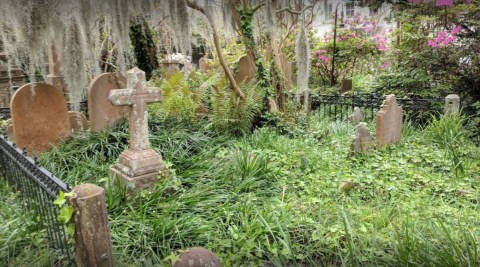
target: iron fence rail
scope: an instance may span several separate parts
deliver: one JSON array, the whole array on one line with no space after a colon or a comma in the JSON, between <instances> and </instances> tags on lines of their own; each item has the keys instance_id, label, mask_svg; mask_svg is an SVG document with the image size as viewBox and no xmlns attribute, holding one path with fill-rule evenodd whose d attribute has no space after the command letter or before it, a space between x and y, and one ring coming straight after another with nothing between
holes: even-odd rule
<instances>
[{"instance_id":1,"label":"iron fence rail","mask_svg":"<svg viewBox=\"0 0 480 267\"><path fill-rule=\"evenodd\" d=\"M6 180L12 188L19 192L21 200L26 207L26 212L32 213L32 217L46 230L51 250L51 260L53 266L69 266L74 264L74 249L73 245L68 243L65 226L59 222L58 217L60 211L58 206L54 205L53 202L59 195L60 191L69 192L70 190L69 186L40 165L37 159L29 157L25 148L21 150L3 136L0 136L0 170L1 178Z\"/></svg>"},{"instance_id":2,"label":"iron fence rail","mask_svg":"<svg viewBox=\"0 0 480 267\"><path fill-rule=\"evenodd\" d=\"M311 110L319 110L324 115L336 120L348 119L352 112L354 107L359 107L364 114L366 120L373 120L378 110L380 109L385 97L374 94L337 95L315 94L311 96ZM398 104L404 109L404 120L409 120L415 123L424 123L428 121L432 115L438 115L443 113L444 105L444 99L438 98L433 98L429 99L412 96L397 99Z\"/></svg>"}]
</instances>

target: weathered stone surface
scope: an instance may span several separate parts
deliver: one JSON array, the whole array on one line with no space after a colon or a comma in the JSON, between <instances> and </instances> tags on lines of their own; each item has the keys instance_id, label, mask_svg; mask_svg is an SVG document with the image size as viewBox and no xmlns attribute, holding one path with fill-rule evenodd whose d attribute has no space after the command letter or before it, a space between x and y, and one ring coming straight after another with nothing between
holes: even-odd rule
<instances>
[{"instance_id":1,"label":"weathered stone surface","mask_svg":"<svg viewBox=\"0 0 480 267\"><path fill-rule=\"evenodd\" d=\"M205 56L199 59L199 67L200 71L204 72L202 73L207 73L210 69L210 67L206 61L206 57Z\"/></svg>"},{"instance_id":2,"label":"weathered stone surface","mask_svg":"<svg viewBox=\"0 0 480 267\"><path fill-rule=\"evenodd\" d=\"M56 87L62 91L68 103L69 100L69 93L68 89L64 80L64 78L60 71L61 64L58 58L58 54L55 46L52 41L49 44L49 73L47 76L47 83L52 85Z\"/></svg>"},{"instance_id":3,"label":"weathered stone surface","mask_svg":"<svg viewBox=\"0 0 480 267\"><path fill-rule=\"evenodd\" d=\"M359 123L364 121L365 117L363 113L359 107L354 107L354 109L352 115L350 117L350 122L355 125Z\"/></svg>"},{"instance_id":4,"label":"weathered stone surface","mask_svg":"<svg viewBox=\"0 0 480 267\"><path fill-rule=\"evenodd\" d=\"M26 146L29 153L38 154L48 150L51 146L56 144L63 139L69 136L71 131L67 108L67 103L60 89L48 84L42 83L31 83L23 86L16 91L12 98L11 105L11 111L16 143L18 147Z\"/></svg>"},{"instance_id":5,"label":"weathered stone surface","mask_svg":"<svg viewBox=\"0 0 480 267\"><path fill-rule=\"evenodd\" d=\"M458 95L454 94L451 94L445 97L445 114L448 115L452 114L453 115L458 115L460 112L460 99Z\"/></svg>"},{"instance_id":6,"label":"weathered stone surface","mask_svg":"<svg viewBox=\"0 0 480 267\"><path fill-rule=\"evenodd\" d=\"M174 263L173 267L218 267L222 266L219 258L212 252L206 249L199 247L194 247L189 249L185 252L181 254L179 259Z\"/></svg>"},{"instance_id":7,"label":"weathered stone surface","mask_svg":"<svg viewBox=\"0 0 480 267\"><path fill-rule=\"evenodd\" d=\"M183 64L181 64L179 60L173 59L165 59L163 60L161 65L164 70L164 77L169 77L175 72L180 71L180 68L181 70Z\"/></svg>"},{"instance_id":8,"label":"weathered stone surface","mask_svg":"<svg viewBox=\"0 0 480 267\"><path fill-rule=\"evenodd\" d=\"M357 183L349 181L342 181L339 186L340 191L345 192L346 192L356 187L357 185Z\"/></svg>"},{"instance_id":9,"label":"weathered stone surface","mask_svg":"<svg viewBox=\"0 0 480 267\"><path fill-rule=\"evenodd\" d=\"M365 123L360 123L357 127L356 133L355 137L351 146L352 152L354 154L367 153L371 151L371 145L372 137Z\"/></svg>"},{"instance_id":10,"label":"weathered stone surface","mask_svg":"<svg viewBox=\"0 0 480 267\"><path fill-rule=\"evenodd\" d=\"M239 84L247 83L251 81L255 76L255 65L250 62L249 61L247 56L243 56L239 61L238 64L238 68L234 76L235 81Z\"/></svg>"},{"instance_id":11,"label":"weathered stone surface","mask_svg":"<svg viewBox=\"0 0 480 267\"><path fill-rule=\"evenodd\" d=\"M130 110L129 115L130 144L128 149L121 153L118 163L111 167L111 173L114 179L118 177L123 185L128 185L131 190L138 191L153 186L161 173L168 176L168 172L163 164L161 155L150 148L148 132L148 117L147 104L162 101L162 91L158 88L145 88L145 73L137 68L127 71L127 89L119 89L110 91L109 100L116 106L127 106Z\"/></svg>"},{"instance_id":12,"label":"weathered stone surface","mask_svg":"<svg viewBox=\"0 0 480 267\"><path fill-rule=\"evenodd\" d=\"M69 111L68 114L71 127L71 131L73 135L74 134L82 132L88 129L88 122L85 116L85 115L80 112L76 111Z\"/></svg>"},{"instance_id":13,"label":"weathered stone surface","mask_svg":"<svg viewBox=\"0 0 480 267\"><path fill-rule=\"evenodd\" d=\"M114 263L108 223L108 218L105 195L105 190L97 185L91 184L82 184L75 187L73 191L73 196L70 201L74 209L73 220L75 224L76 263L80 267L113 267Z\"/></svg>"},{"instance_id":14,"label":"weathered stone surface","mask_svg":"<svg viewBox=\"0 0 480 267\"><path fill-rule=\"evenodd\" d=\"M352 81L351 79L343 79L341 82L341 86L340 93L342 93L342 94L346 92L351 91L353 86Z\"/></svg>"},{"instance_id":15,"label":"weathered stone surface","mask_svg":"<svg viewBox=\"0 0 480 267\"><path fill-rule=\"evenodd\" d=\"M10 105L11 98L14 94L13 85L20 86L24 85L24 76L22 71L20 67L15 65L10 65L6 62L7 60L7 55L4 53L0 53L0 107L4 108L8 108Z\"/></svg>"},{"instance_id":16,"label":"weathered stone surface","mask_svg":"<svg viewBox=\"0 0 480 267\"><path fill-rule=\"evenodd\" d=\"M376 135L377 149L379 149L386 145L397 143L400 141L401 137L403 110L397 103L394 95L388 95L381 108L376 115Z\"/></svg>"},{"instance_id":17,"label":"weathered stone surface","mask_svg":"<svg viewBox=\"0 0 480 267\"><path fill-rule=\"evenodd\" d=\"M88 88L88 102L90 125L92 132L100 132L107 129L112 128L122 119L125 118L128 112L128 108L124 106L114 106L108 98L111 90L116 89L125 88L127 83L126 78L122 77L115 73L104 73L95 77L91 82Z\"/></svg>"}]
</instances>

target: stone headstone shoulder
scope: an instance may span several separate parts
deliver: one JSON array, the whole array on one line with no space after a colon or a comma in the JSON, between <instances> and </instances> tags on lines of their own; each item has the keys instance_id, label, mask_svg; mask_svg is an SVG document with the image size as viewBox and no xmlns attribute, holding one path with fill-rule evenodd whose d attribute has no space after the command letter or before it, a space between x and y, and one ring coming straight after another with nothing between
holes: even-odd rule
<instances>
[{"instance_id":1,"label":"stone headstone shoulder","mask_svg":"<svg viewBox=\"0 0 480 267\"><path fill-rule=\"evenodd\" d=\"M452 114L453 115L458 115L460 112L460 99L458 95L454 94L449 94L451 95L447 95L445 99L445 114L448 115Z\"/></svg>"},{"instance_id":2,"label":"stone headstone shoulder","mask_svg":"<svg viewBox=\"0 0 480 267\"><path fill-rule=\"evenodd\" d=\"M31 83L23 86L16 91L12 98L11 105L10 105L15 138L18 147L26 146L28 153L38 154L46 151L53 145L57 144L63 139L69 136L71 132L70 122L69 121L66 100L61 90L49 84L41 83Z\"/></svg>"},{"instance_id":3,"label":"stone headstone shoulder","mask_svg":"<svg viewBox=\"0 0 480 267\"><path fill-rule=\"evenodd\" d=\"M396 99L394 95L387 95L386 99L383 104L381 108L376 115L376 134L377 150L387 145L394 144L399 142L401 138L402 125L403 115L403 109L397 103Z\"/></svg>"},{"instance_id":4,"label":"stone headstone shoulder","mask_svg":"<svg viewBox=\"0 0 480 267\"><path fill-rule=\"evenodd\" d=\"M114 106L108 98L111 90L115 89L126 88L127 83L126 78L116 73L104 73L95 77L88 86L88 107L89 111L90 127L93 132L100 132L113 127L121 120L127 116L128 108L124 106Z\"/></svg>"}]
</instances>

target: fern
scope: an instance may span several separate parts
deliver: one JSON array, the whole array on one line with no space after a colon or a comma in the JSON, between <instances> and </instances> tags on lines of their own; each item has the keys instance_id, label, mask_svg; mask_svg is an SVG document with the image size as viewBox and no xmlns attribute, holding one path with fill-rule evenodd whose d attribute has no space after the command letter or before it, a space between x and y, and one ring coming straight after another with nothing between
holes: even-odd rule
<instances>
[{"instance_id":1,"label":"fern","mask_svg":"<svg viewBox=\"0 0 480 267\"><path fill-rule=\"evenodd\" d=\"M216 130L220 132L225 132L235 134L240 134L250 132L255 117L259 115L262 101L262 95L258 89L257 84L250 83L240 86L246 97L243 101L235 95L232 91L227 88L215 90L212 95L212 105L211 126Z\"/></svg>"}]
</instances>

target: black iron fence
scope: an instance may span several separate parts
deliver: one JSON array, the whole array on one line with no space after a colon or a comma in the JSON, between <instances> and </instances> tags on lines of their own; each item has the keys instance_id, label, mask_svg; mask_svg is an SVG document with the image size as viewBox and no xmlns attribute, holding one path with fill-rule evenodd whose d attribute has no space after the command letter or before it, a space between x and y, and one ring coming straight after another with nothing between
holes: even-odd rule
<instances>
[{"instance_id":1,"label":"black iron fence","mask_svg":"<svg viewBox=\"0 0 480 267\"><path fill-rule=\"evenodd\" d=\"M380 109L385 97L375 94L336 95L315 94L311 96L311 110L319 110L323 115L336 120L341 120L348 119L352 112L354 107L359 107L364 114L366 120L373 120L378 110ZM432 115L438 115L443 113L444 109L444 99L438 98L426 99L413 96L408 97L397 98L397 103L404 109L404 120L409 120L415 123L424 123L428 121Z\"/></svg>"},{"instance_id":2,"label":"black iron fence","mask_svg":"<svg viewBox=\"0 0 480 267\"><path fill-rule=\"evenodd\" d=\"M21 199L26 208L26 213L32 213L32 218L47 231L51 252L51 256L52 266L69 266L74 264L74 249L73 245L68 243L65 226L58 221L59 210L58 206L52 203L59 195L60 191L69 192L70 190L69 186L42 167L36 158L32 158L28 156L25 148L21 150L15 146L15 144L7 140L2 136L0 139L0 179L5 179L14 190L18 191Z\"/></svg>"}]
</instances>

